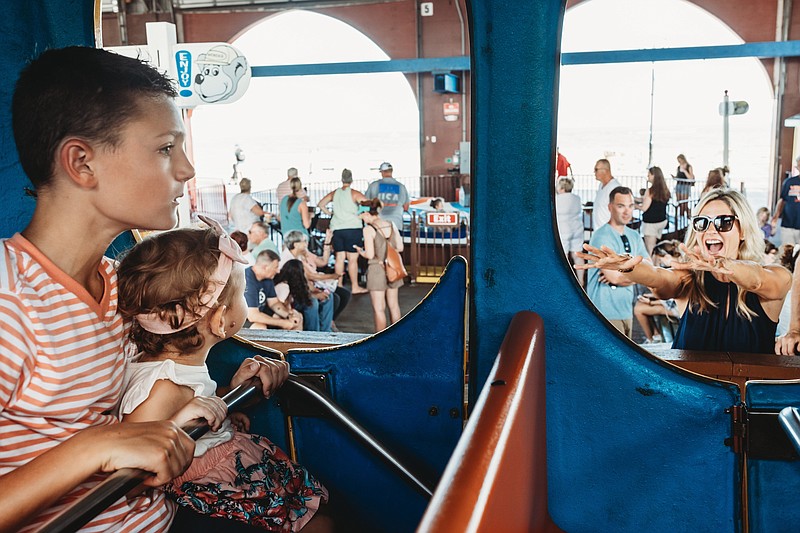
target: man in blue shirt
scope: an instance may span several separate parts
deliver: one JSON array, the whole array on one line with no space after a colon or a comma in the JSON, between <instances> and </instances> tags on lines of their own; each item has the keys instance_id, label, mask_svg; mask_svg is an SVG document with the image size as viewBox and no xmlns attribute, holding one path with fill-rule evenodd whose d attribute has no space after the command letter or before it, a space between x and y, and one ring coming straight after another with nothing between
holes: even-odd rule
<instances>
[{"instance_id":1,"label":"man in blue shirt","mask_svg":"<svg viewBox=\"0 0 800 533\"><path fill-rule=\"evenodd\" d=\"M245 299L248 307L246 327L254 329L264 329L303 330L303 316L297 311L290 308L280 301L276 293L273 278L278 271L279 255L271 250L264 250L256 256L255 264L245 270L245 278L246 282Z\"/></svg>"},{"instance_id":2,"label":"man in blue shirt","mask_svg":"<svg viewBox=\"0 0 800 533\"><path fill-rule=\"evenodd\" d=\"M634 283L628 280L623 272L617 270L601 269L590 269L588 273L587 290L590 299L598 309L617 329L630 338L632 329L634 294ZM633 217L634 201L632 192L628 187L619 186L610 191L608 208L610 212L610 221L594 231L589 245L598 248L605 246L622 255L627 254L644 257L647 262L649 258L643 240L638 233L627 227Z\"/></svg>"},{"instance_id":3,"label":"man in blue shirt","mask_svg":"<svg viewBox=\"0 0 800 533\"><path fill-rule=\"evenodd\" d=\"M393 169L392 164L385 162L380 165L379 170L381 174L381 179L373 182L368 186L365 196L370 199L378 198L382 202L383 207L379 214L380 218L392 221L401 233L403 230L403 212L408 210L410 202L410 198L405 186L392 177Z\"/></svg>"},{"instance_id":4,"label":"man in blue shirt","mask_svg":"<svg viewBox=\"0 0 800 533\"><path fill-rule=\"evenodd\" d=\"M772 223L773 229L777 224L778 218L781 218L781 230L780 234L781 244L800 244L800 176L792 176L784 180L781 189L780 197L777 203L774 215L772 219Z\"/></svg>"}]
</instances>

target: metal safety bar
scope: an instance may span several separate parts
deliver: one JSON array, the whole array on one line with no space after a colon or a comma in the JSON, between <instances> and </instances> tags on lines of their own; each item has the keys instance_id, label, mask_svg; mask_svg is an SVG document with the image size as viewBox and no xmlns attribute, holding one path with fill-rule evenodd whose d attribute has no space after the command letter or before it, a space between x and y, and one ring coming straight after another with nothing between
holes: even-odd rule
<instances>
[{"instance_id":1,"label":"metal safety bar","mask_svg":"<svg viewBox=\"0 0 800 533\"><path fill-rule=\"evenodd\" d=\"M800 454L800 411L795 407L789 406L782 409L779 414L779 421L791 443L794 447L798 454Z\"/></svg>"},{"instance_id":2,"label":"metal safety bar","mask_svg":"<svg viewBox=\"0 0 800 533\"><path fill-rule=\"evenodd\" d=\"M109 506L124 496L133 496L145 488L142 483L153 474L142 469L126 468L118 470L90 491L80 500L57 515L41 528L41 533L70 533L80 529ZM433 489L396 458L376 439L332 401L304 383L295 374L291 374L285 384L312 400L358 440L382 459L425 496L432 497ZM260 390L260 383L257 378L252 378L231 391L222 398L230 411L240 407L245 402L251 399L255 392ZM197 440L210 430L206 422L195 422L182 428L193 440Z\"/></svg>"},{"instance_id":3,"label":"metal safety bar","mask_svg":"<svg viewBox=\"0 0 800 533\"><path fill-rule=\"evenodd\" d=\"M376 439L346 413L334 402L300 380L297 376L291 374L285 384L306 395L315 402L335 420L341 424L345 429L381 458L426 497L430 498L433 493L433 488L423 481L407 467L403 464Z\"/></svg>"},{"instance_id":4,"label":"metal safety bar","mask_svg":"<svg viewBox=\"0 0 800 533\"><path fill-rule=\"evenodd\" d=\"M141 484L153 474L144 470L132 468L124 468L115 472L86 494L83 498L54 517L40 531L44 533L53 533L74 532L81 528L109 506L126 495L134 495L146 488ZM226 404L230 412L252 397L255 392L260 390L260 381L256 378L251 378L228 393L222 399ZM209 426L204 421L188 424L182 428L193 440L197 440L210 430Z\"/></svg>"}]
</instances>

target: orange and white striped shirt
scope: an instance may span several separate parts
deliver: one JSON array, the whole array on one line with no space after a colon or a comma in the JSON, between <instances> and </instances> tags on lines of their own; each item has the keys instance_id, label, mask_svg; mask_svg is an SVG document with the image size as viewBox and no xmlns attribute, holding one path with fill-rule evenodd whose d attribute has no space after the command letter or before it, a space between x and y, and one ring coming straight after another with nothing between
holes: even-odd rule
<instances>
[{"instance_id":1,"label":"orange and white striped shirt","mask_svg":"<svg viewBox=\"0 0 800 533\"><path fill-rule=\"evenodd\" d=\"M0 475L7 473L86 428L117 423L117 418L111 414L121 393L125 362L123 346L126 329L117 310L117 277L111 261L104 258L98 270L105 287L101 301L97 302L84 288L57 267L19 233L11 238L0 240L0 390ZM121 499L84 527L83 531L166 531L174 515L174 507L160 491L150 490L131 500ZM55 514L90 490L103 476L96 475L80 485L42 514L22 531L35 530Z\"/></svg>"}]
</instances>

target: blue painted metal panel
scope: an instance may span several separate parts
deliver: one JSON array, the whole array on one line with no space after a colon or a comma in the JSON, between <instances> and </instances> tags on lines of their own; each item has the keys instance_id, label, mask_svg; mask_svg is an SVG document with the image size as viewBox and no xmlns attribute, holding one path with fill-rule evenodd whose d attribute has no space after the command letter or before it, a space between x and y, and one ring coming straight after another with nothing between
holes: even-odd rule
<instances>
[{"instance_id":1,"label":"blue painted metal panel","mask_svg":"<svg viewBox=\"0 0 800 533\"><path fill-rule=\"evenodd\" d=\"M561 65L575 65L640 62L733 58L750 57L764 58L779 57L793 57L800 56L800 41L785 41L783 42L758 42L730 45L626 50L579 52L564 53L561 57Z\"/></svg>"},{"instance_id":2,"label":"blue painted metal panel","mask_svg":"<svg viewBox=\"0 0 800 533\"><path fill-rule=\"evenodd\" d=\"M471 303L470 356L473 393L484 382L514 312L530 309L543 317L547 341L547 404L549 509L554 520L564 531L738 531L736 496L737 472L736 457L722 442L730 433L730 420L723 410L740 399L736 386L695 377L652 358L620 336L589 305L564 258L554 224L552 169L554 164L559 62L559 36L563 6L560 1L504 2L475 1L471 3L473 51L473 134ZM525 178L498 202L498 176L517 176ZM508 83L506 74L514 72L514 83ZM523 242L509 235L524 236Z\"/></svg>"},{"instance_id":3,"label":"blue painted metal panel","mask_svg":"<svg viewBox=\"0 0 800 533\"><path fill-rule=\"evenodd\" d=\"M334 400L370 432L403 460L435 480L442 473L462 431L462 412L464 381L464 324L466 293L466 264L463 258L455 258L450 263L443 277L430 294L410 313L399 322L382 332L357 343L324 350L291 350L287 357L296 373L325 372L330 375L331 390ZM343 531L380 531L403 532L412 531L421 519L427 500L338 428L318 419L294 417L295 434L301 462L327 484L333 495L332 501L345 516L351 516L354 523L344 525Z\"/></svg>"},{"instance_id":4,"label":"blue painted metal panel","mask_svg":"<svg viewBox=\"0 0 800 533\"><path fill-rule=\"evenodd\" d=\"M275 353L254 344L238 338L233 338L217 344L213 347L207 360L207 365L212 378L219 384L226 385L230 383L230 379L245 359L258 355L264 355L268 357L275 357ZM281 411L277 408L278 402L276 397L269 400L263 399L257 404L243 411L251 418L251 433L266 437L288 453L288 437L285 421Z\"/></svg>"},{"instance_id":5,"label":"blue painted metal panel","mask_svg":"<svg viewBox=\"0 0 800 533\"><path fill-rule=\"evenodd\" d=\"M751 533L770 532L795 532L800 530L800 508L797 504L797 496L800 492L800 462L748 459L748 502ZM747 382L745 402L749 409L777 411L787 406L800 406L800 382L757 382Z\"/></svg>"},{"instance_id":6,"label":"blue painted metal panel","mask_svg":"<svg viewBox=\"0 0 800 533\"><path fill-rule=\"evenodd\" d=\"M7 53L0 54L0 67L6 81L0 85L0 171L0 204L3 208L0 212L0 237L7 237L24 228L32 215L34 207L33 199L25 195L24 187L30 187L30 183L24 174L19 163L11 129L11 99L14 86L13 81L26 62L47 48L74 45L92 46L94 42L93 23L93 0L40 0L35 2L31 1L3 2L3 15L0 19L0 42Z\"/></svg>"},{"instance_id":7,"label":"blue painted metal panel","mask_svg":"<svg viewBox=\"0 0 800 533\"><path fill-rule=\"evenodd\" d=\"M395 72L409 73L466 70L470 70L470 60L468 56L455 56L453 57L400 59L379 61L329 63L267 66L255 66L251 68L253 77L297 76L308 75L340 74Z\"/></svg>"}]
</instances>

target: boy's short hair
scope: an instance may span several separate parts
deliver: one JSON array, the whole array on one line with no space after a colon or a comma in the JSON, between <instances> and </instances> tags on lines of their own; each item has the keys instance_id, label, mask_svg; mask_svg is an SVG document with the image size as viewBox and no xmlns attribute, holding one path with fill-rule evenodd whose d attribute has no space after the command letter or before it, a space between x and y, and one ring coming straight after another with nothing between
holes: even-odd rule
<instances>
[{"instance_id":1,"label":"boy's short hair","mask_svg":"<svg viewBox=\"0 0 800 533\"><path fill-rule=\"evenodd\" d=\"M53 175L56 149L66 137L75 137L112 146L119 145L121 129L139 114L138 97L164 97L174 98L177 94L171 81L157 70L142 61L99 49L86 47L70 47L45 51L24 68L16 84L12 101L12 125L20 162L24 171L36 189L48 186Z\"/></svg>"}]
</instances>

